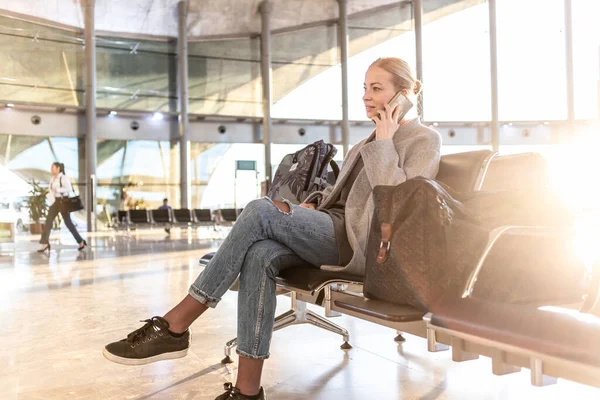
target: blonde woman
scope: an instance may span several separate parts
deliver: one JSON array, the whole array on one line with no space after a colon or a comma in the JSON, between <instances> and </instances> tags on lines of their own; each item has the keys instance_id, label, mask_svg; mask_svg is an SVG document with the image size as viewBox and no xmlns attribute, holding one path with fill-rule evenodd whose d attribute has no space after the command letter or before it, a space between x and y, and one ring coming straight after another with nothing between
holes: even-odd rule
<instances>
[{"instance_id":1,"label":"blonde woman","mask_svg":"<svg viewBox=\"0 0 600 400\"><path fill-rule=\"evenodd\" d=\"M191 342L190 325L210 307L215 307L238 276L240 280L238 300L238 342L239 366L236 386L227 383L224 393L216 399L265 399L265 392L260 383L264 360L268 358L276 307L275 277L284 269L294 266L314 268L324 265L341 265L333 269L357 275L363 275L370 217L374 209L372 191L376 185L397 185L413 177L422 176L432 178L436 176L439 164L441 140L438 133L422 125L418 117L398 119L400 109L390 107L388 103L399 90L415 102L422 87L405 61L397 58L383 58L374 62L366 72L363 99L366 115L376 123L372 134L351 149L335 185L312 195L301 206L278 202L265 198L251 202L245 209L218 251L190 288L187 296L175 307L162 317L156 316L146 320L146 324L120 341L109 344L104 349L105 358L118 363L136 365L186 356Z\"/></svg>"}]
</instances>

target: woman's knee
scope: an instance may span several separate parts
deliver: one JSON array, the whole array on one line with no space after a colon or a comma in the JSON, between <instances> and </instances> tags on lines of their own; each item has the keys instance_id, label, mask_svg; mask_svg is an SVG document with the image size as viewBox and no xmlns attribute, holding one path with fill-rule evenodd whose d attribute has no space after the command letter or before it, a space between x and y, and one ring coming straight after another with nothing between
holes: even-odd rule
<instances>
[{"instance_id":1,"label":"woman's knee","mask_svg":"<svg viewBox=\"0 0 600 400\"><path fill-rule=\"evenodd\" d=\"M274 280L278 274L278 270L277 266L279 261L288 254L288 251L284 249L276 242L268 240L264 240L255 243L251 246L246 255L241 273L245 277L253 276L258 277L266 273L271 280Z\"/></svg>"}]
</instances>

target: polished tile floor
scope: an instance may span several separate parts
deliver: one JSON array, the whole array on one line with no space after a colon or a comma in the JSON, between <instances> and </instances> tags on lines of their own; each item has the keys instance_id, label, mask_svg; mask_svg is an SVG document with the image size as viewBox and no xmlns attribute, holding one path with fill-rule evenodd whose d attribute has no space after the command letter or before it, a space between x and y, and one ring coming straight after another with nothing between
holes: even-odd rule
<instances>
[{"instance_id":1,"label":"polished tile floor","mask_svg":"<svg viewBox=\"0 0 600 400\"><path fill-rule=\"evenodd\" d=\"M158 230L130 235L109 233L87 238L91 248L80 254L68 235L54 235L50 255L34 253L38 246L33 237L19 237L16 243L0 242L0 400L23 399L213 399L222 392L222 383L235 380L236 365L221 366L223 343L235 336L237 293L229 292L218 308L210 311L193 325L193 347L187 358L138 367L129 367L110 363L102 357L102 348L106 343L119 339L140 325L138 320L162 314L185 295L188 287L202 268L198 266L198 257L220 245L218 241L201 239L194 233L175 231L170 238ZM263 382L270 399L413 399L417 400L526 399L600 399L600 390L560 380L557 385L540 388L530 387L528 371L501 377L492 376L489 358L453 364L450 352L427 353L425 339L407 335L407 342L402 345L393 343L395 331L349 317L339 317L334 320L350 329L353 349L347 352L340 350L340 337L308 326L294 326L275 333L271 351L272 357L266 364ZM280 297L279 307L283 312L289 305L288 297Z\"/></svg>"}]
</instances>

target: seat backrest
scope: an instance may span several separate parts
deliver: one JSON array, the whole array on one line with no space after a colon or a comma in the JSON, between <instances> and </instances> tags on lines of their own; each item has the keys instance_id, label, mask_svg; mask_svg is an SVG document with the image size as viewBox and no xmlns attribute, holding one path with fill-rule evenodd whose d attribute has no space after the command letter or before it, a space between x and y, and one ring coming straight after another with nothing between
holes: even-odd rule
<instances>
[{"instance_id":1,"label":"seat backrest","mask_svg":"<svg viewBox=\"0 0 600 400\"><path fill-rule=\"evenodd\" d=\"M441 157L438 175L436 179L442 182L458 192L465 192L476 191L481 188L481 184L490 160L492 160L496 153L490 150L481 150L477 151L458 153L445 155Z\"/></svg>"},{"instance_id":2,"label":"seat backrest","mask_svg":"<svg viewBox=\"0 0 600 400\"><path fill-rule=\"evenodd\" d=\"M119 223L127 223L128 221L128 211L124 210L118 210L117 215L118 224Z\"/></svg>"},{"instance_id":3,"label":"seat backrest","mask_svg":"<svg viewBox=\"0 0 600 400\"><path fill-rule=\"evenodd\" d=\"M151 211L152 216L152 220L157 223L168 223L172 222L171 214L170 210L162 209L156 209Z\"/></svg>"},{"instance_id":4,"label":"seat backrest","mask_svg":"<svg viewBox=\"0 0 600 400\"><path fill-rule=\"evenodd\" d=\"M174 209L173 212L174 217L177 222L184 223L188 223L192 222L192 215L190 209Z\"/></svg>"},{"instance_id":5,"label":"seat backrest","mask_svg":"<svg viewBox=\"0 0 600 400\"><path fill-rule=\"evenodd\" d=\"M130 221L135 224L147 224L150 222L148 212L147 210L129 210L129 213Z\"/></svg>"},{"instance_id":6,"label":"seat backrest","mask_svg":"<svg viewBox=\"0 0 600 400\"><path fill-rule=\"evenodd\" d=\"M483 181L482 190L487 191L494 191L519 189L541 187L546 186L548 182L548 167L546 159L540 153L520 153L518 154L497 156L493 158L488 168L487 172Z\"/></svg>"},{"instance_id":7,"label":"seat backrest","mask_svg":"<svg viewBox=\"0 0 600 400\"><path fill-rule=\"evenodd\" d=\"M213 221L212 214L210 209L194 209L194 213L197 221L201 223L211 222Z\"/></svg>"},{"instance_id":8,"label":"seat backrest","mask_svg":"<svg viewBox=\"0 0 600 400\"><path fill-rule=\"evenodd\" d=\"M219 209L220 213L223 220L229 222L234 222L236 221L238 216L241 212L241 209Z\"/></svg>"}]
</instances>

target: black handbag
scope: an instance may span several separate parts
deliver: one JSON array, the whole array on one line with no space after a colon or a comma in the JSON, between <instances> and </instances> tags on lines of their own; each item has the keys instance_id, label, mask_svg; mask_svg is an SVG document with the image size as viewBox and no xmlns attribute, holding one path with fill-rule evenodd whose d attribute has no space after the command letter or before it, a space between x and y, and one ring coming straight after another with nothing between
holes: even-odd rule
<instances>
[{"instance_id":1,"label":"black handbag","mask_svg":"<svg viewBox=\"0 0 600 400\"><path fill-rule=\"evenodd\" d=\"M59 199L60 203L60 211L63 213L71 213L76 211L83 210L84 208L83 204L80 198L81 197L77 195L72 197L63 197ZM62 175L59 181L62 188Z\"/></svg>"},{"instance_id":2,"label":"black handbag","mask_svg":"<svg viewBox=\"0 0 600 400\"><path fill-rule=\"evenodd\" d=\"M84 207L82 202L79 196L76 196L72 197L64 197L60 199L60 203L61 211L64 213L69 213L77 211L84 209Z\"/></svg>"}]
</instances>

